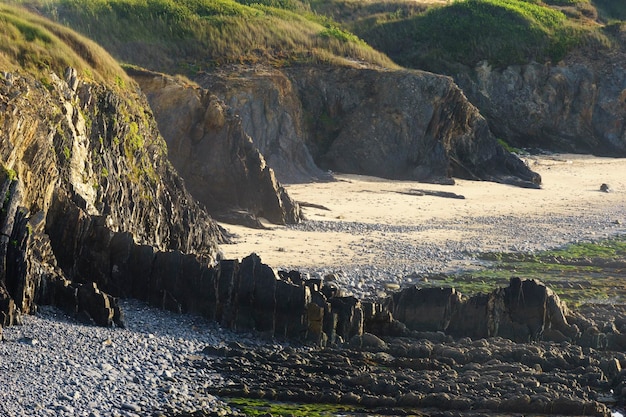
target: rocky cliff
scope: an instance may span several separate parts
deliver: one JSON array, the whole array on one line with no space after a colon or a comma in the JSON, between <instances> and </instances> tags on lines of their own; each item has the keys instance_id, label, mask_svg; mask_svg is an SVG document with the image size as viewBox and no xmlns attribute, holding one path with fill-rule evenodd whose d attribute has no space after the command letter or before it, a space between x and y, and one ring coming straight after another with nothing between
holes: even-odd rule
<instances>
[{"instance_id":1,"label":"rocky cliff","mask_svg":"<svg viewBox=\"0 0 626 417\"><path fill-rule=\"evenodd\" d=\"M307 141L310 131L306 123L308 115L303 111L303 104L293 82L286 72L262 66L250 68L241 66L199 74L195 79L200 84L222 99L240 116L243 128L250 136L271 167L274 169L279 180L285 182L306 182L312 180L327 180L331 177L319 168L313 159Z\"/></svg>"},{"instance_id":2,"label":"rocky cliff","mask_svg":"<svg viewBox=\"0 0 626 417\"><path fill-rule=\"evenodd\" d=\"M219 258L218 243L226 240L223 232L187 192L182 180L167 161L165 144L158 132L147 103L132 85L122 88L84 79L71 67L60 77L52 71L45 71L45 78L37 79L26 71L6 72L0 76L0 148L3 173L0 177L2 190L1 241L0 307L3 315L1 324L6 325L19 321L19 314L32 312L38 303L56 304L99 324L121 323L114 298L100 291L100 288L116 296L137 294L146 290L124 276L124 280L116 280L118 258L130 253L132 248L146 248L143 266L151 270L158 253L185 252L199 263L212 264ZM164 291L157 284L154 291ZM119 84L130 81L119 78Z\"/></svg>"},{"instance_id":3,"label":"rocky cliff","mask_svg":"<svg viewBox=\"0 0 626 417\"><path fill-rule=\"evenodd\" d=\"M251 128L251 136L270 164L275 160L277 174L289 180L294 171L314 176L320 171L311 168L309 154L321 169L380 176L388 178L427 181L450 182L452 177L503 182L536 188L541 178L531 171L516 157L503 150L492 135L486 122L450 78L423 72L310 66L302 66L276 70L262 70L260 75L249 69L234 68L229 72L218 72L198 77L199 84L213 91L241 114L244 127Z\"/></svg>"},{"instance_id":4,"label":"rocky cliff","mask_svg":"<svg viewBox=\"0 0 626 417\"><path fill-rule=\"evenodd\" d=\"M608 156L626 156L626 74L624 70L626 58L623 53L610 54L599 52L593 56L572 56L557 65L533 63L501 69L495 69L484 63L466 72L455 75L455 79L467 95L471 102L477 106L488 121L491 129L497 136L518 147L539 148L564 152L589 153Z\"/></svg>"},{"instance_id":5,"label":"rocky cliff","mask_svg":"<svg viewBox=\"0 0 626 417\"><path fill-rule=\"evenodd\" d=\"M226 221L237 221L241 219L240 211L248 212L252 218L263 217L276 224L298 223L302 217L298 204L291 199L276 179L273 169L266 163L264 157L249 137L240 117L229 107L210 92L171 77L146 71L128 70L140 86L147 97L153 110L161 132L168 144L169 159L184 179L188 188L195 198L204 205L213 216ZM270 117L258 116L261 125L266 119L266 133L272 134L272 123ZM277 168L302 166L288 161L274 161ZM276 112L284 110L279 107Z\"/></svg>"}]
</instances>

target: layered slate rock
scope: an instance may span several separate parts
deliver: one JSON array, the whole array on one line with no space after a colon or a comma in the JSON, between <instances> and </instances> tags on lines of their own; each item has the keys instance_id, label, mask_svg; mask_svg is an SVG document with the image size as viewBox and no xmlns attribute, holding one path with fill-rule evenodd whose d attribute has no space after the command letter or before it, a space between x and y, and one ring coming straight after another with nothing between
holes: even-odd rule
<instances>
[{"instance_id":1,"label":"layered slate rock","mask_svg":"<svg viewBox=\"0 0 626 417\"><path fill-rule=\"evenodd\" d=\"M298 223L302 217L300 208L276 179L274 172L248 135L239 116L223 102L206 90L186 84L171 77L146 71L133 70L129 72L141 86L153 109L161 132L168 143L169 158L185 180L187 186L196 199L202 203L213 216L229 222L242 222L241 215L235 215L240 211L245 211L256 217L263 217L275 224Z\"/></svg>"},{"instance_id":2,"label":"layered slate rock","mask_svg":"<svg viewBox=\"0 0 626 417\"><path fill-rule=\"evenodd\" d=\"M19 315L35 312L37 304L53 304L98 325L123 324L115 300L110 294L129 295L128 288L145 291L138 283L128 279L121 280L111 260L125 238L131 247L146 248L153 253L184 252L194 259L195 264L213 264L219 257L218 243L227 241L224 232L187 192L182 180L167 161L165 143L159 135L144 98L129 88L124 97L119 90L106 84L81 79L75 70L69 68L61 78L53 72L48 73L50 85L46 87L27 73L4 73L0 79L0 161L3 167L0 177L0 191L4 197L0 204L0 303L3 325L19 323Z\"/></svg>"},{"instance_id":3,"label":"layered slate rock","mask_svg":"<svg viewBox=\"0 0 626 417\"><path fill-rule=\"evenodd\" d=\"M556 331L564 337L567 335L571 340L579 336L578 329L567 322L568 309L555 293L539 281L512 278L507 288L498 288L487 294L479 294L469 297L465 297L452 288L420 288L413 286L394 294L388 309L396 319L405 325L410 330L420 332L444 332L456 337L486 338L491 337L503 337L517 342L542 341L545 330L554 338Z\"/></svg>"}]
</instances>

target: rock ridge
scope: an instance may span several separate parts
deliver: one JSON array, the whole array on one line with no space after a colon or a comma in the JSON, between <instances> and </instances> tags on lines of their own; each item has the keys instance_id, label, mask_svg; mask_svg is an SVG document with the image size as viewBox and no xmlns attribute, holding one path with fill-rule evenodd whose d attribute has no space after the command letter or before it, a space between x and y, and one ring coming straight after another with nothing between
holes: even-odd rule
<instances>
[{"instance_id":1,"label":"rock ridge","mask_svg":"<svg viewBox=\"0 0 626 417\"><path fill-rule=\"evenodd\" d=\"M558 152L587 153L603 156L626 157L626 77L623 70L625 61L623 52L612 54L599 51L592 57L570 56L557 65L532 63L499 69L493 68L485 63L454 75L456 81L489 122L490 127L495 134L514 146L522 148L538 148Z\"/></svg>"}]
</instances>

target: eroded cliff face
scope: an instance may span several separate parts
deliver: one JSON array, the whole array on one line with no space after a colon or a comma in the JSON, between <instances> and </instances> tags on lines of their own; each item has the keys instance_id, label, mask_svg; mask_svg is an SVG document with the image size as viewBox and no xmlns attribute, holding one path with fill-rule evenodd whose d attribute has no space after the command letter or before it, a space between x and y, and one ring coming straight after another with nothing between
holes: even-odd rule
<instances>
[{"instance_id":1,"label":"eroded cliff face","mask_svg":"<svg viewBox=\"0 0 626 417\"><path fill-rule=\"evenodd\" d=\"M309 134L302 103L292 81L285 72L267 67L248 68L244 67L235 67L227 69L199 75L195 80L225 101L241 118L242 127L252 139L269 164L275 171L278 179L282 182L290 183L314 180L326 180L330 178L327 173L321 171L312 158L306 140Z\"/></svg>"},{"instance_id":2,"label":"eroded cliff face","mask_svg":"<svg viewBox=\"0 0 626 417\"><path fill-rule=\"evenodd\" d=\"M294 68L290 74L295 83L305 110L309 117L312 135L309 139L314 155L321 165L338 171L374 175L388 178L446 182L452 177L486 180L529 186L540 184L540 177L529 169L516 157L506 152L497 144L484 119L450 78L424 72L347 69Z\"/></svg>"},{"instance_id":3,"label":"eroded cliff face","mask_svg":"<svg viewBox=\"0 0 626 417\"><path fill-rule=\"evenodd\" d=\"M139 295L145 288L132 288L132 277L119 275L120 267L134 253L146 247L143 266L151 270L158 253L184 252L202 264L214 264L219 258L218 243L226 240L223 231L195 201L186 190L182 180L167 161L165 143L159 134L145 99L130 88L123 90L83 81L70 68L62 78L49 72L46 86L26 73L3 73L0 77L0 153L3 170L0 181L4 198L2 202L0 250L2 267L0 279L0 305L3 315L0 324L11 324L19 320L20 313L29 313L40 303L56 304L76 313L80 311L96 323L106 325L114 322L115 300L101 289L115 296ZM156 285L154 291L163 293L163 288Z\"/></svg>"},{"instance_id":4,"label":"eroded cliff face","mask_svg":"<svg viewBox=\"0 0 626 417\"><path fill-rule=\"evenodd\" d=\"M594 58L571 57L558 65L532 63L524 66L513 66L503 69L494 69L485 63L463 74L455 75L455 79L489 122L490 127L495 134L517 147L532 147L559 151L596 154L610 156L626 156L626 60L623 54L600 54Z\"/></svg>"},{"instance_id":5,"label":"eroded cliff face","mask_svg":"<svg viewBox=\"0 0 626 417\"><path fill-rule=\"evenodd\" d=\"M240 219L235 213L245 210L255 217L263 217L276 224L297 223L303 218L298 204L290 198L282 186L278 183L273 170L266 162L264 157L249 137L242 125L242 118L235 114L233 110L209 91L187 84L180 80L160 74L135 70L130 73L140 85L149 100L162 133L168 144L169 157L175 167L184 179L188 188L195 198L203 204L214 217L229 221ZM275 161L278 168L300 166L282 161ZM271 134L273 128L270 120L267 125L267 134ZM278 135L278 140L286 140Z\"/></svg>"},{"instance_id":6,"label":"eroded cliff face","mask_svg":"<svg viewBox=\"0 0 626 417\"><path fill-rule=\"evenodd\" d=\"M255 71L238 68L202 76L197 81L230 104L242 116L242 124L274 169L289 178L291 172L309 173L309 178L318 179L317 172L310 169L309 154L320 169L378 176L395 179L408 179L449 183L455 177L503 182L537 188L541 178L529 169L516 157L503 150L492 135L486 122L450 78L423 72L305 66L284 69Z\"/></svg>"}]
</instances>

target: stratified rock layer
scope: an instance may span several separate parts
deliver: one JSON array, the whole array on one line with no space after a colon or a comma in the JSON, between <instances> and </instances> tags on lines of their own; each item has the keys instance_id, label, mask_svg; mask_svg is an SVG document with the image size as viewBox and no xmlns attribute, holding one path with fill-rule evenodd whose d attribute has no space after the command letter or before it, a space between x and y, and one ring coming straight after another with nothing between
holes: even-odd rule
<instances>
[{"instance_id":1,"label":"stratified rock layer","mask_svg":"<svg viewBox=\"0 0 626 417\"><path fill-rule=\"evenodd\" d=\"M47 74L52 83L47 87L29 75L6 72L0 79L0 155L3 168L0 183L3 199L1 205L0 274L2 325L18 323L20 314L32 312L38 303L55 304L98 324L109 325L119 317L114 299L99 289L125 296L124 286L133 286L132 281L111 285L115 274L109 249L122 235L138 247L148 246L155 252L181 251L194 257L196 263L213 264L219 257L217 243L225 241L222 231L191 197L167 160L165 147L143 97L129 88L125 93L103 84L84 82L70 67L62 79L53 73Z\"/></svg>"}]
</instances>

